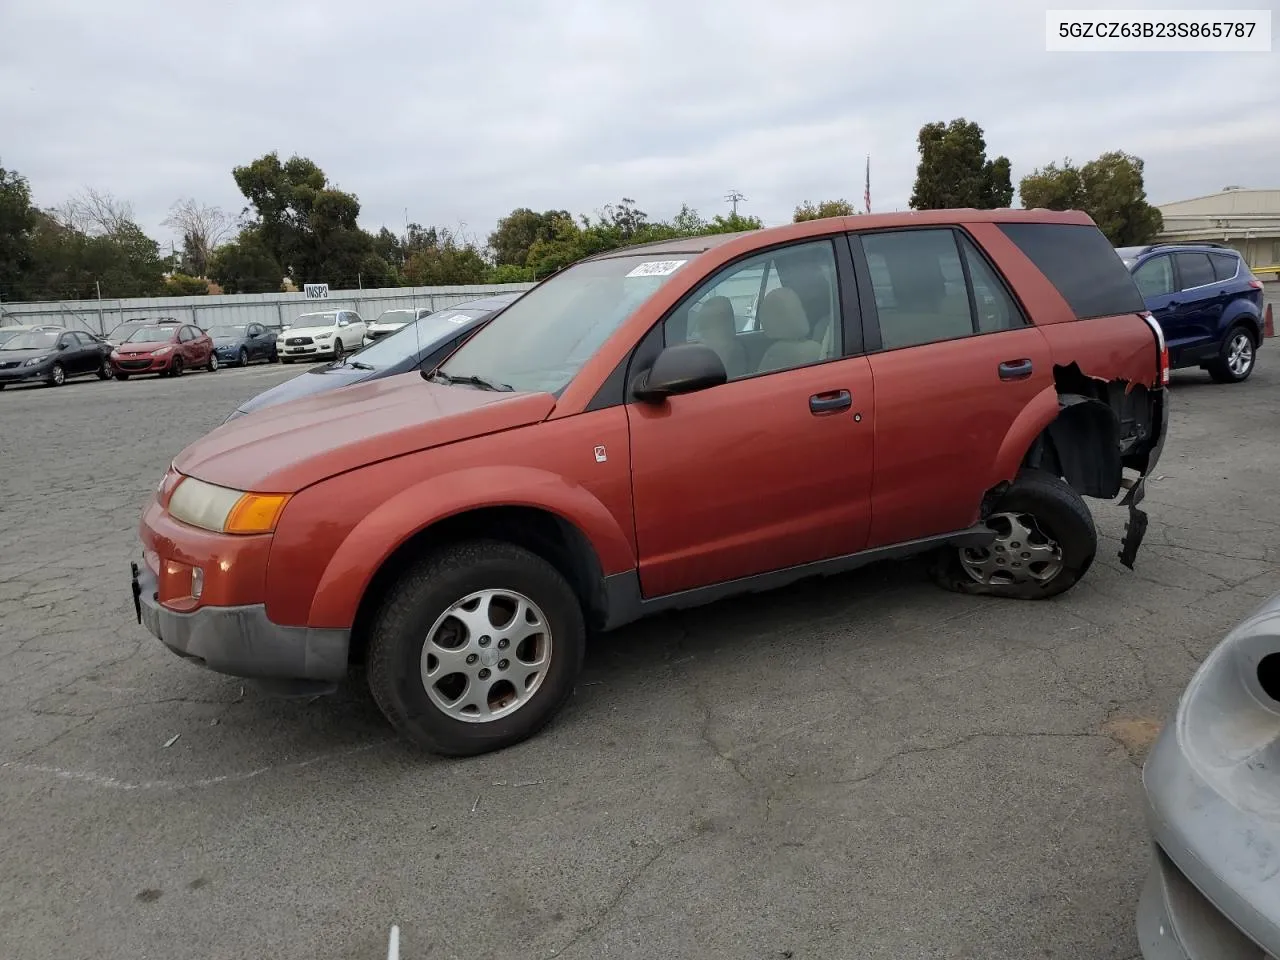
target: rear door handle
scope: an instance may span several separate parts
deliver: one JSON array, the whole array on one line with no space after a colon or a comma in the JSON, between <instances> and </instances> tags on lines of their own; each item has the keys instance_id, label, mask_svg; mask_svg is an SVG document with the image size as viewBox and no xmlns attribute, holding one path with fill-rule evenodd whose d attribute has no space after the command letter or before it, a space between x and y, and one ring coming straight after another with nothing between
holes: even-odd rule
<instances>
[{"instance_id":1,"label":"rear door handle","mask_svg":"<svg viewBox=\"0 0 1280 960\"><path fill-rule=\"evenodd\" d=\"M814 395L809 398L809 409L814 415L836 412L848 409L852 406L852 397L850 391L843 390L831 391Z\"/></svg>"},{"instance_id":2,"label":"rear door handle","mask_svg":"<svg viewBox=\"0 0 1280 960\"><path fill-rule=\"evenodd\" d=\"M1000 363L998 368L999 376L1002 380L1020 380L1030 376L1033 371L1033 363L1031 359L1024 358L1019 360L1007 361Z\"/></svg>"}]
</instances>

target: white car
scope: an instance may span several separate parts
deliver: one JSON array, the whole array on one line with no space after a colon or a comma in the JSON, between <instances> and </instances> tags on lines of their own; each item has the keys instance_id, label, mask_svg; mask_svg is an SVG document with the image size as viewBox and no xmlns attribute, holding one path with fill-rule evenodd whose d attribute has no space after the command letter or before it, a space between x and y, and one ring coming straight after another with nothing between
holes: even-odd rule
<instances>
[{"instance_id":1,"label":"white car","mask_svg":"<svg viewBox=\"0 0 1280 960\"><path fill-rule=\"evenodd\" d=\"M284 363L291 363L296 360L321 358L341 360L348 354L361 348L366 332L366 324L357 312L349 310L335 310L318 313L303 314L291 325L283 330L278 340L278 357Z\"/></svg>"},{"instance_id":2,"label":"white car","mask_svg":"<svg viewBox=\"0 0 1280 960\"><path fill-rule=\"evenodd\" d=\"M432 310L425 308L398 308L385 311L368 325L363 342L364 347L402 328L407 324L413 322L431 314Z\"/></svg>"}]
</instances>

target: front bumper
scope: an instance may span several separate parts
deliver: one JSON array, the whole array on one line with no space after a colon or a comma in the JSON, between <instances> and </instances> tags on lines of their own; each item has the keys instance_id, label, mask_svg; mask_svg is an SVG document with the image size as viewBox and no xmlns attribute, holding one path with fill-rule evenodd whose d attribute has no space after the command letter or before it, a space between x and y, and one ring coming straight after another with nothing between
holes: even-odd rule
<instances>
[{"instance_id":1,"label":"front bumper","mask_svg":"<svg viewBox=\"0 0 1280 960\"><path fill-rule=\"evenodd\" d=\"M51 364L46 363L29 366L22 366L11 368L0 369L0 384L12 384L44 380L48 378Z\"/></svg>"},{"instance_id":2,"label":"front bumper","mask_svg":"<svg viewBox=\"0 0 1280 960\"><path fill-rule=\"evenodd\" d=\"M346 674L349 642L348 630L282 626L269 621L263 604L220 607L204 606L187 613L169 609L158 601L157 578L146 564L131 564L133 599L138 620L173 653L220 673L244 678L286 680L338 681Z\"/></svg>"},{"instance_id":3,"label":"front bumper","mask_svg":"<svg viewBox=\"0 0 1280 960\"><path fill-rule=\"evenodd\" d=\"M289 358L302 358L334 355L334 341L324 343L316 343L307 345L291 346L287 345L278 349L279 355Z\"/></svg>"},{"instance_id":4,"label":"front bumper","mask_svg":"<svg viewBox=\"0 0 1280 960\"><path fill-rule=\"evenodd\" d=\"M109 361L114 372L118 374L133 375L164 372L169 369L173 354L169 354L162 357L124 358L110 358Z\"/></svg>"}]
</instances>

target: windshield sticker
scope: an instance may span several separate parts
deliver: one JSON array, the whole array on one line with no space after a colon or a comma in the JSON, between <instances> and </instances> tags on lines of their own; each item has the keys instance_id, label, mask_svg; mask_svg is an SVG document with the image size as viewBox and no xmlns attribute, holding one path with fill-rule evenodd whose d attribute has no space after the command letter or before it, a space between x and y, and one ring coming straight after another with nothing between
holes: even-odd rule
<instances>
[{"instance_id":1,"label":"windshield sticker","mask_svg":"<svg viewBox=\"0 0 1280 960\"><path fill-rule=\"evenodd\" d=\"M628 278L639 277L667 276L673 273L688 260L676 260L654 261L641 263L624 276Z\"/></svg>"},{"instance_id":2,"label":"windshield sticker","mask_svg":"<svg viewBox=\"0 0 1280 960\"><path fill-rule=\"evenodd\" d=\"M454 324L461 324L471 320L470 316L463 314L456 314L445 318L446 321Z\"/></svg>"}]
</instances>

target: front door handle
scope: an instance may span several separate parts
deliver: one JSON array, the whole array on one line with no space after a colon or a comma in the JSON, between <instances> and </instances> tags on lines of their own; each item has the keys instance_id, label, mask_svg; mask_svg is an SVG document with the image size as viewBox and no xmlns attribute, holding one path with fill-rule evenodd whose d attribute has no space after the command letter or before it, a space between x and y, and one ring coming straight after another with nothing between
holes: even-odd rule
<instances>
[{"instance_id":1,"label":"front door handle","mask_svg":"<svg viewBox=\"0 0 1280 960\"><path fill-rule=\"evenodd\" d=\"M850 391L843 390L831 391L814 395L809 398L809 406L811 413L816 415L848 410L852 404L852 397Z\"/></svg>"},{"instance_id":2,"label":"front door handle","mask_svg":"<svg viewBox=\"0 0 1280 960\"><path fill-rule=\"evenodd\" d=\"M998 368L1000 380L1018 380L1028 378L1033 373L1033 363L1030 358L1001 362Z\"/></svg>"}]
</instances>

